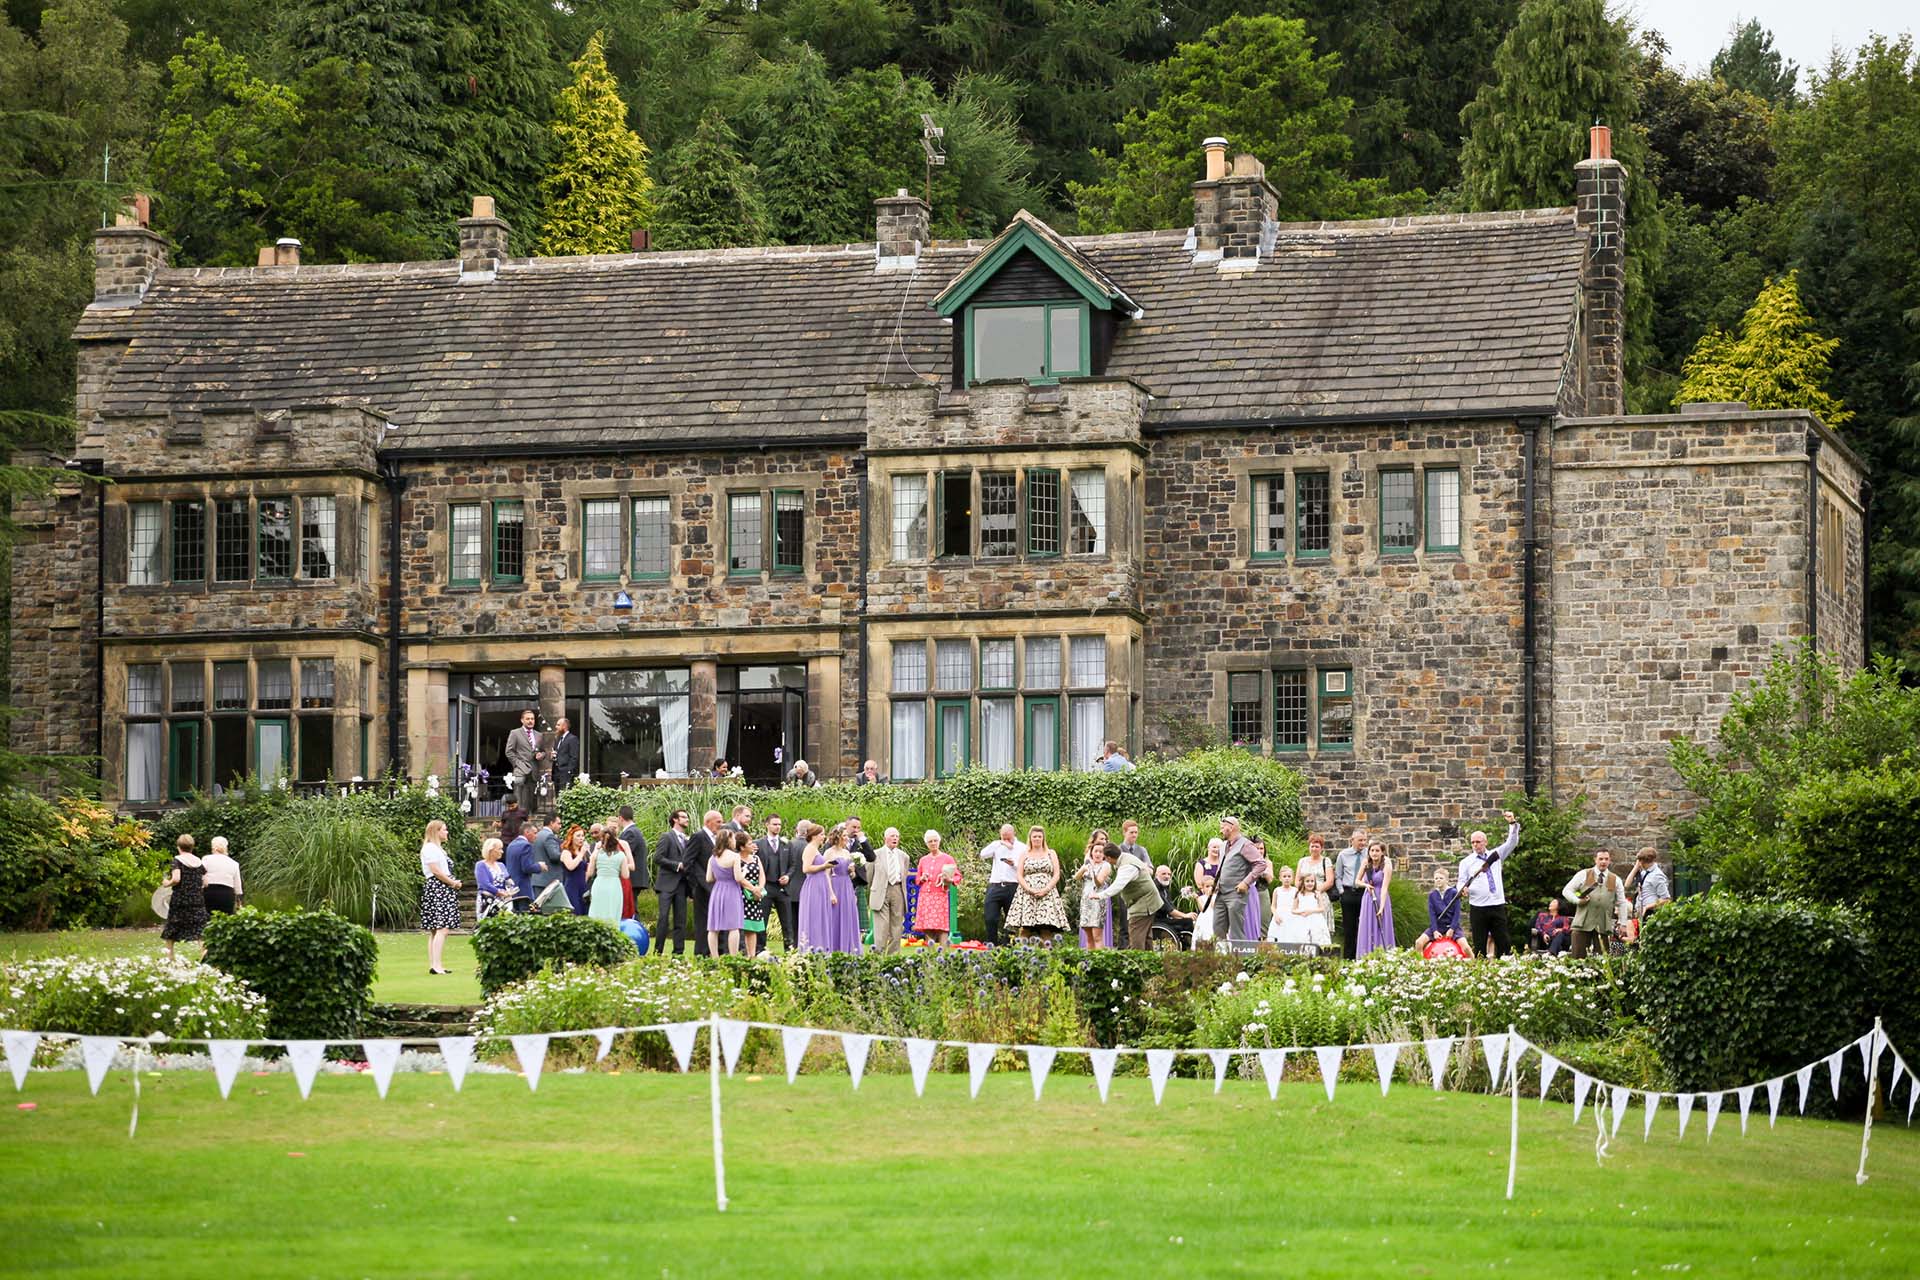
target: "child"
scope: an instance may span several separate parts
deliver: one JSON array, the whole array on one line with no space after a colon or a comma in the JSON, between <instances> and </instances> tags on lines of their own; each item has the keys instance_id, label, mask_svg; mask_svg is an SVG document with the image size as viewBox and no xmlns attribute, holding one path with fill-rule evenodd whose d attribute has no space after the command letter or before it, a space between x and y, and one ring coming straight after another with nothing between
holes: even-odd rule
<instances>
[{"instance_id":1,"label":"child","mask_svg":"<svg viewBox=\"0 0 1920 1280\"><path fill-rule=\"evenodd\" d=\"M1331 946L1331 933L1327 921L1329 902L1321 880L1311 878L1300 886L1296 896L1294 912L1303 923L1303 935L1300 940L1314 947L1322 948Z\"/></svg>"},{"instance_id":2,"label":"child","mask_svg":"<svg viewBox=\"0 0 1920 1280\"><path fill-rule=\"evenodd\" d=\"M1306 921L1296 913L1298 893L1294 868L1283 865L1278 869L1279 883L1272 894L1272 916L1265 940L1280 945L1300 944L1306 942Z\"/></svg>"},{"instance_id":3,"label":"child","mask_svg":"<svg viewBox=\"0 0 1920 1280\"><path fill-rule=\"evenodd\" d=\"M1212 949L1215 944L1213 920L1213 909L1215 897L1215 878L1203 869L1196 867L1195 879L1198 895L1195 911L1194 931L1191 943L1192 950Z\"/></svg>"},{"instance_id":4,"label":"child","mask_svg":"<svg viewBox=\"0 0 1920 1280\"><path fill-rule=\"evenodd\" d=\"M1448 869L1442 868L1435 871L1432 890L1427 896L1429 923L1427 929L1416 939L1415 950L1423 953L1428 944L1439 938L1450 938L1457 942L1461 940L1460 921L1460 895L1454 884L1454 876Z\"/></svg>"}]
</instances>

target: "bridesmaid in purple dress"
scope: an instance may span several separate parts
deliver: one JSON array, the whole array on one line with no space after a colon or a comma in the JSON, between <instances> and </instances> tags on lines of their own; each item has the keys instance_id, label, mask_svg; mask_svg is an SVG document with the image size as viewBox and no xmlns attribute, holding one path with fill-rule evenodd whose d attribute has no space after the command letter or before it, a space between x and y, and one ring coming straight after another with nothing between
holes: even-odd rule
<instances>
[{"instance_id":1,"label":"bridesmaid in purple dress","mask_svg":"<svg viewBox=\"0 0 1920 1280\"><path fill-rule=\"evenodd\" d=\"M802 846L799 857L803 878L799 899L797 949L804 951L826 951L832 913L830 880L819 848L825 830L816 823L803 819L796 824L795 839Z\"/></svg>"},{"instance_id":2,"label":"bridesmaid in purple dress","mask_svg":"<svg viewBox=\"0 0 1920 1280\"><path fill-rule=\"evenodd\" d=\"M1363 956L1374 950L1396 947L1393 916L1389 892L1392 875L1392 864L1383 841L1375 841L1370 846L1358 877L1364 888L1355 956Z\"/></svg>"},{"instance_id":3,"label":"bridesmaid in purple dress","mask_svg":"<svg viewBox=\"0 0 1920 1280\"><path fill-rule=\"evenodd\" d=\"M721 955L720 938L725 935L728 954L740 954L740 936L744 918L744 895L736 875L740 862L740 848L748 841L744 833L723 829L717 838L715 851L708 861L707 880L711 886L706 924L709 937L709 954Z\"/></svg>"},{"instance_id":4,"label":"bridesmaid in purple dress","mask_svg":"<svg viewBox=\"0 0 1920 1280\"><path fill-rule=\"evenodd\" d=\"M831 951L858 954L863 950L852 880L853 857L847 849L848 835L843 825L821 835L818 827L802 856L802 869L808 878L801 897L800 929L802 949L813 951Z\"/></svg>"}]
</instances>

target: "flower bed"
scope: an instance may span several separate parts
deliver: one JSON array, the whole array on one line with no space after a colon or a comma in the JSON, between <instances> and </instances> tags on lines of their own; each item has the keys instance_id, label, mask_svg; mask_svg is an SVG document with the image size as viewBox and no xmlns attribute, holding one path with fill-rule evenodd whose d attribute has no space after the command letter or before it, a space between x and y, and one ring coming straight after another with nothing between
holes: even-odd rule
<instances>
[{"instance_id":1,"label":"flower bed","mask_svg":"<svg viewBox=\"0 0 1920 1280\"><path fill-rule=\"evenodd\" d=\"M611 968L580 966L543 973L495 992L472 1018L472 1033L490 1041L488 1052L504 1052L502 1036L703 1019L713 1012L730 1013L742 995L728 974L711 964L633 961ZM672 1057L663 1033L641 1033L616 1038L612 1058L615 1063L661 1068L672 1066ZM548 1061L556 1068L593 1062L599 1046L590 1036L553 1041Z\"/></svg>"},{"instance_id":2,"label":"flower bed","mask_svg":"<svg viewBox=\"0 0 1920 1280\"><path fill-rule=\"evenodd\" d=\"M157 957L53 957L0 965L0 1024L12 1029L72 1032L76 1034L179 1038L258 1038L266 1032L267 1001L240 979L204 964L171 964Z\"/></svg>"}]
</instances>

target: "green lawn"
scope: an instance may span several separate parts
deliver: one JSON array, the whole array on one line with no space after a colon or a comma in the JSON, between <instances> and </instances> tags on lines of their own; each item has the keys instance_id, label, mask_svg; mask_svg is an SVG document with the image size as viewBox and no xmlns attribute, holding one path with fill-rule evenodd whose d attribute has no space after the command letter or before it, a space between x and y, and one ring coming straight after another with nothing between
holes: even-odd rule
<instances>
[{"instance_id":1,"label":"green lawn","mask_svg":"<svg viewBox=\"0 0 1920 1280\"><path fill-rule=\"evenodd\" d=\"M146 1076L137 1138L127 1137L129 1079L119 1072L92 1098L80 1073L34 1073L20 1098L38 1108L0 1113L0 1160L11 1193L0 1200L1 1273L376 1276L462 1275L1098 1277L1121 1276L1457 1276L1473 1270L1550 1275L1911 1276L1920 1271L1920 1138L1900 1124L1875 1128L1870 1182L1855 1186L1858 1126L1792 1119L1742 1139L1730 1113L1709 1143L1698 1111L1682 1144L1667 1110L1654 1142L1642 1144L1636 1110L1604 1167L1596 1167L1591 1124L1572 1125L1567 1107L1523 1100L1518 1198L1506 1203L1507 1100L1348 1084L1330 1104L1317 1084L1284 1085L1276 1106L1259 1083L1172 1081L1158 1109L1143 1078L1118 1078L1103 1108L1088 1077L1055 1076L1037 1105L1025 1074L991 1076L976 1102L961 1076L934 1076L919 1100L904 1075L870 1075L856 1094L837 1069L800 1079L740 1077L724 1083L730 1212L715 1213L705 1075L549 1075L534 1096L516 1076L471 1077L457 1096L442 1076L399 1075L383 1103L367 1079L322 1077L304 1103L289 1076L242 1076L223 1103L209 1074Z\"/></svg>"},{"instance_id":2,"label":"green lawn","mask_svg":"<svg viewBox=\"0 0 1920 1280\"><path fill-rule=\"evenodd\" d=\"M478 1004L481 999L470 938L462 933L449 936L443 959L449 976L430 976L427 972L426 950L427 934L419 931L377 933L380 955L374 986L374 1000L385 1002L448 1004ZM149 929L99 930L0 934L0 955L14 960L53 955L113 956L164 953L157 927ZM195 942L178 947L178 953L197 960L202 948Z\"/></svg>"}]
</instances>

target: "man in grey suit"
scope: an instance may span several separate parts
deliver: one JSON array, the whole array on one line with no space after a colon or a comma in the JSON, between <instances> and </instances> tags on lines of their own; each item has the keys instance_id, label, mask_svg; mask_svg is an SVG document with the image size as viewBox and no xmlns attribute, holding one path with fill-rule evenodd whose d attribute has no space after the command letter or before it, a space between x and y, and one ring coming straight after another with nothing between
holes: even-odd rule
<instances>
[{"instance_id":1,"label":"man in grey suit","mask_svg":"<svg viewBox=\"0 0 1920 1280\"><path fill-rule=\"evenodd\" d=\"M796 946L798 927L798 902L803 876L800 864L801 843L783 834L783 819L775 813L765 819L765 835L755 842L764 870L769 909L777 916L781 931L784 951L791 952Z\"/></svg>"},{"instance_id":2,"label":"man in grey suit","mask_svg":"<svg viewBox=\"0 0 1920 1280\"><path fill-rule=\"evenodd\" d=\"M562 820L557 809L539 829L532 841L533 855L546 868L535 876L532 888L537 905L548 886L564 880L564 867L560 856L562 844L560 834ZM572 909L563 891L557 891L539 907L544 913L559 913Z\"/></svg>"},{"instance_id":3,"label":"man in grey suit","mask_svg":"<svg viewBox=\"0 0 1920 1280\"><path fill-rule=\"evenodd\" d=\"M1222 940L1250 938L1256 942L1264 937L1267 917L1266 905L1256 873L1262 858L1252 841L1243 835L1238 818L1229 816L1221 821L1221 837L1225 844L1214 905L1215 937Z\"/></svg>"},{"instance_id":4,"label":"man in grey suit","mask_svg":"<svg viewBox=\"0 0 1920 1280\"><path fill-rule=\"evenodd\" d=\"M514 779L513 794L521 809L530 816L534 813L539 796L538 778L545 769L549 753L543 740L536 728L536 712L530 708L522 711L520 727L509 733L505 751Z\"/></svg>"},{"instance_id":5,"label":"man in grey suit","mask_svg":"<svg viewBox=\"0 0 1920 1280\"><path fill-rule=\"evenodd\" d=\"M684 809L672 811L669 828L654 843L653 856L655 871L654 886L658 896L659 911L653 945L655 954L665 954L670 936L676 955L682 954L687 940L688 921L687 916L691 895L691 884L687 829L688 815ZM704 936L705 921L702 917L693 927Z\"/></svg>"},{"instance_id":6,"label":"man in grey suit","mask_svg":"<svg viewBox=\"0 0 1920 1280\"><path fill-rule=\"evenodd\" d=\"M634 819L634 814L631 805L622 805L618 812L619 837L626 845L633 861L630 882L634 892L641 892L651 887L649 871L648 843Z\"/></svg>"}]
</instances>

